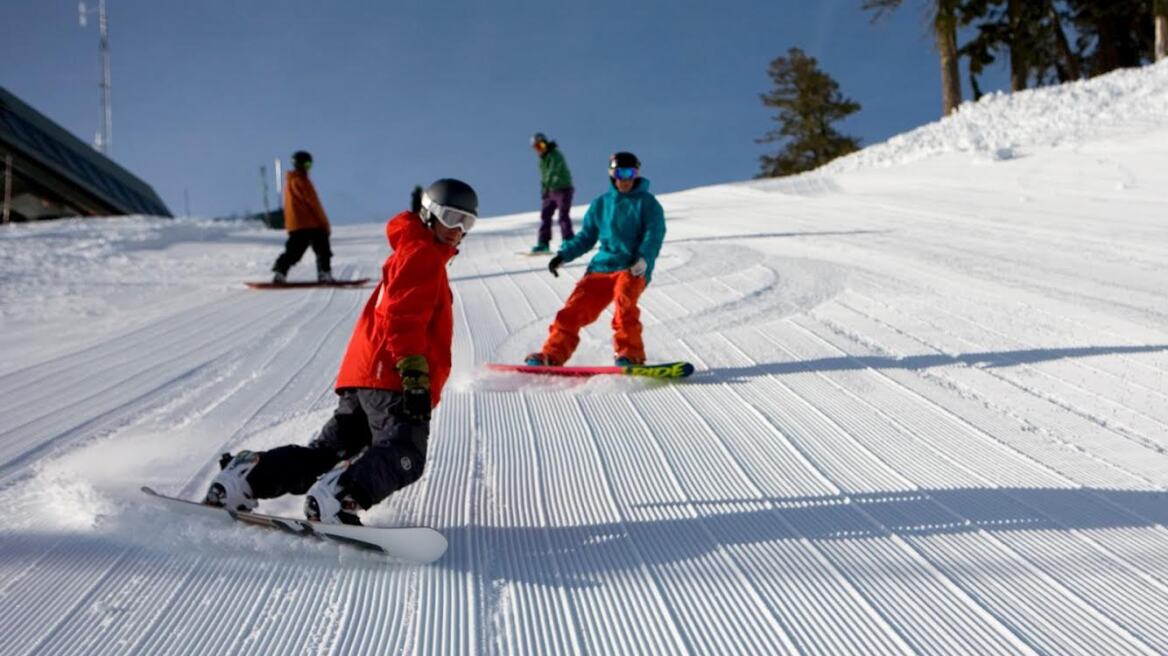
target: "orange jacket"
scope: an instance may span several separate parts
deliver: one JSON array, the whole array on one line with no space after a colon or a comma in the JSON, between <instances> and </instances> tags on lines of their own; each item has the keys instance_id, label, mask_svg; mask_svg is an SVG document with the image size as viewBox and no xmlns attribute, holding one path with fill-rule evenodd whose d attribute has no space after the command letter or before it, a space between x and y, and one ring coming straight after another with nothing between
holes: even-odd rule
<instances>
[{"instance_id":1,"label":"orange jacket","mask_svg":"<svg viewBox=\"0 0 1168 656\"><path fill-rule=\"evenodd\" d=\"M436 406L451 369L451 352L453 333L453 307L446 266L457 251L437 241L418 215L411 212L402 212L387 222L386 233L393 252L383 263L381 281L366 304L355 326L337 378L336 389L357 387L399 390L403 387L395 365L401 358L413 355L425 355L429 368L432 404Z\"/></svg>"},{"instance_id":2,"label":"orange jacket","mask_svg":"<svg viewBox=\"0 0 1168 656\"><path fill-rule=\"evenodd\" d=\"M330 230L329 222L314 188L306 173L293 170L288 172L283 192L285 229L289 232L302 229L319 228Z\"/></svg>"}]
</instances>

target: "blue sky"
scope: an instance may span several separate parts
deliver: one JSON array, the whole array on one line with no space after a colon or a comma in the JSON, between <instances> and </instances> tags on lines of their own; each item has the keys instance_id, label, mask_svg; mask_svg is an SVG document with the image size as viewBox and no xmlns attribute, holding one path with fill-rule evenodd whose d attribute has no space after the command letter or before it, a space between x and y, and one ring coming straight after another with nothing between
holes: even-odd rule
<instances>
[{"instance_id":1,"label":"blue sky","mask_svg":"<svg viewBox=\"0 0 1168 656\"><path fill-rule=\"evenodd\" d=\"M176 215L184 212L184 192L195 216L220 216L262 208L259 167L304 148L315 154L313 177L327 212L337 224L385 219L405 207L411 185L450 175L477 187L484 216L533 210L538 206L538 172L527 138L538 129L559 142L573 172L579 205L606 189L606 156L616 150L634 150L658 193L753 177L759 156L774 146L755 143L772 125L758 96L769 89L768 63L794 45L810 53L864 109L839 127L868 145L940 117L939 71L924 19L914 3L874 25L857 0L725 0L715 3L684 0L552 2L407 0L398 1L218 0L107 0L111 20L114 159L152 185ZM94 22L81 29L74 0L6 0L0 45L0 84L86 141L98 126L97 30ZM1002 76L997 68L982 88L999 89Z\"/></svg>"}]
</instances>

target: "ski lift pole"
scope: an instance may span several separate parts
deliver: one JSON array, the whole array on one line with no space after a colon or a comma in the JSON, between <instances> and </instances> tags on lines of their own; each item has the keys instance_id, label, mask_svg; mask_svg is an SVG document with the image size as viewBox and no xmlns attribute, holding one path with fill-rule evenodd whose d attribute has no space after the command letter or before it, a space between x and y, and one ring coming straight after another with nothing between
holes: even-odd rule
<instances>
[{"instance_id":1,"label":"ski lift pole","mask_svg":"<svg viewBox=\"0 0 1168 656\"><path fill-rule=\"evenodd\" d=\"M0 223L7 224L10 219L11 194L12 184L12 157L10 154L5 156L5 176L3 202L2 220Z\"/></svg>"},{"instance_id":2,"label":"ski lift pole","mask_svg":"<svg viewBox=\"0 0 1168 656\"><path fill-rule=\"evenodd\" d=\"M260 167L264 213L264 224L270 226L271 216L269 201L267 176L266 167L262 165Z\"/></svg>"}]
</instances>

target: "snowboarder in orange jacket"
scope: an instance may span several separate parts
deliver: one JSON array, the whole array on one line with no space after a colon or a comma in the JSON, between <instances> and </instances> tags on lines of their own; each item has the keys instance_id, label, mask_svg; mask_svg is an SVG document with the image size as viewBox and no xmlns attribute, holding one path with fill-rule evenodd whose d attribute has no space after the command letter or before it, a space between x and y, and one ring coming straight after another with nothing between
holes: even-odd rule
<instances>
[{"instance_id":1,"label":"snowboarder in orange jacket","mask_svg":"<svg viewBox=\"0 0 1168 656\"><path fill-rule=\"evenodd\" d=\"M334 281L331 274L330 224L308 174L313 162L312 155L305 151L297 151L293 156L293 169L287 173L283 194L284 204L284 223L288 236L284 251L277 259L272 269L274 273L273 282L279 284L285 283L289 269L299 261L307 249L311 246L316 257L318 282L326 283Z\"/></svg>"}]
</instances>

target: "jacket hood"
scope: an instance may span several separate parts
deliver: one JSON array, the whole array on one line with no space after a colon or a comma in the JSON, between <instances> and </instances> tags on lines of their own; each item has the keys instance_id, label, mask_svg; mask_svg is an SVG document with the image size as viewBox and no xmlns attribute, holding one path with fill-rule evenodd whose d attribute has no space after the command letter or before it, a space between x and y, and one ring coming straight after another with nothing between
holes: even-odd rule
<instances>
[{"instance_id":1,"label":"jacket hood","mask_svg":"<svg viewBox=\"0 0 1168 656\"><path fill-rule=\"evenodd\" d=\"M458 252L453 248L436 240L433 233L425 224L418 214L408 211L404 211L395 216L387 223L386 230L387 238L392 249L397 251L411 244L429 245L441 250L444 260L448 260Z\"/></svg>"}]
</instances>

